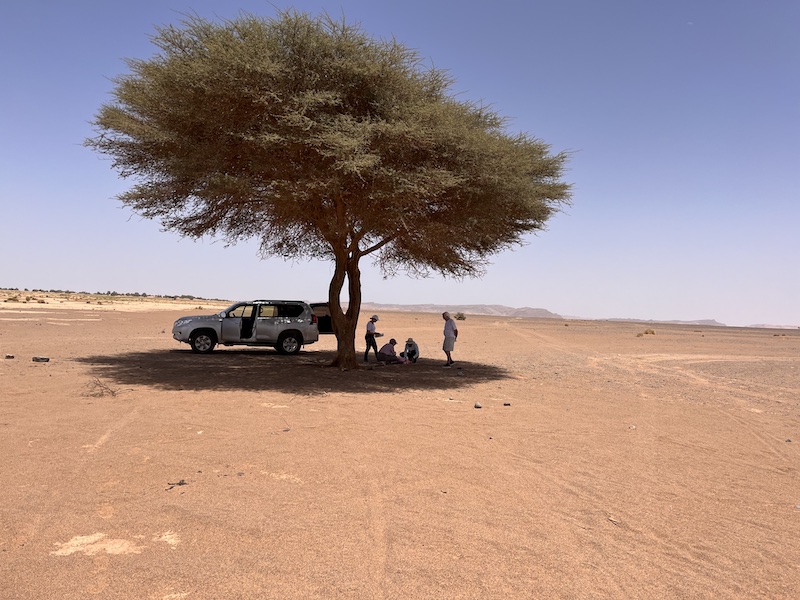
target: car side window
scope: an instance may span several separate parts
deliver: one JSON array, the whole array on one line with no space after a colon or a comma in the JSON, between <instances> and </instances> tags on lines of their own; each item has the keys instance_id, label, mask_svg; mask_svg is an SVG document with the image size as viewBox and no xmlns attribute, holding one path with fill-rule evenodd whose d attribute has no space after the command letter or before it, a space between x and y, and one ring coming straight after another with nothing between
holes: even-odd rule
<instances>
[{"instance_id":1,"label":"car side window","mask_svg":"<svg viewBox=\"0 0 800 600\"><path fill-rule=\"evenodd\" d=\"M253 315L254 305L242 305L237 307L228 313L228 317L240 317L247 318Z\"/></svg>"},{"instance_id":2,"label":"car side window","mask_svg":"<svg viewBox=\"0 0 800 600\"><path fill-rule=\"evenodd\" d=\"M301 316L304 310L303 305L293 304L279 304L278 307L278 315L282 317L295 318Z\"/></svg>"},{"instance_id":3,"label":"car side window","mask_svg":"<svg viewBox=\"0 0 800 600\"><path fill-rule=\"evenodd\" d=\"M264 318L272 317L276 316L276 305L270 305L262 304L259 308L259 317Z\"/></svg>"}]
</instances>

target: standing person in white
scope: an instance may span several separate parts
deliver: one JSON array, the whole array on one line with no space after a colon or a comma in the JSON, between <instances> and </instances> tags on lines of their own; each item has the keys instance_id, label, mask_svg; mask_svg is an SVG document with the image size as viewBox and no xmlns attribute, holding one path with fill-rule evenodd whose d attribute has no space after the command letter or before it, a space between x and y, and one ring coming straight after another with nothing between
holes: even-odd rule
<instances>
[{"instance_id":1,"label":"standing person in white","mask_svg":"<svg viewBox=\"0 0 800 600\"><path fill-rule=\"evenodd\" d=\"M444 330L444 334L443 351L445 352L447 359L447 363L443 366L450 367L454 362L451 357L451 353L454 349L455 342L458 336L458 330L454 320L450 316L449 312L445 312L441 315L445 321Z\"/></svg>"},{"instance_id":2,"label":"standing person in white","mask_svg":"<svg viewBox=\"0 0 800 600\"><path fill-rule=\"evenodd\" d=\"M368 362L368 358L370 349L373 349L377 360L379 361L377 344L375 338L384 335L378 332L377 333L375 324L379 319L378 315L372 315L366 326L366 335L365 333L366 349L364 355L364 362Z\"/></svg>"}]
</instances>

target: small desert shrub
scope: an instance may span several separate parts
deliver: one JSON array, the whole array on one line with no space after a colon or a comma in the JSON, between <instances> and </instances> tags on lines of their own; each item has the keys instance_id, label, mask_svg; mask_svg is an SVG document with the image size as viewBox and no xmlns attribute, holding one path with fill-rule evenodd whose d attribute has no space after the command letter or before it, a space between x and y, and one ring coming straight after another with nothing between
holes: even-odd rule
<instances>
[{"instance_id":1,"label":"small desert shrub","mask_svg":"<svg viewBox=\"0 0 800 600\"><path fill-rule=\"evenodd\" d=\"M645 335L655 335L655 331L652 329L646 329L644 332Z\"/></svg>"},{"instance_id":2,"label":"small desert shrub","mask_svg":"<svg viewBox=\"0 0 800 600\"><path fill-rule=\"evenodd\" d=\"M6 299L5 302L19 302L20 300L18 296L13 296Z\"/></svg>"},{"instance_id":3,"label":"small desert shrub","mask_svg":"<svg viewBox=\"0 0 800 600\"><path fill-rule=\"evenodd\" d=\"M86 386L86 391L81 395L89 397L103 397L110 396L114 397L121 392L120 390L112 388L98 378L94 377Z\"/></svg>"},{"instance_id":4,"label":"small desert shrub","mask_svg":"<svg viewBox=\"0 0 800 600\"><path fill-rule=\"evenodd\" d=\"M466 320L466 315L465 317L464 313L458 312L457 314L456 312L453 318L456 320L460 320L461 321Z\"/></svg>"}]
</instances>

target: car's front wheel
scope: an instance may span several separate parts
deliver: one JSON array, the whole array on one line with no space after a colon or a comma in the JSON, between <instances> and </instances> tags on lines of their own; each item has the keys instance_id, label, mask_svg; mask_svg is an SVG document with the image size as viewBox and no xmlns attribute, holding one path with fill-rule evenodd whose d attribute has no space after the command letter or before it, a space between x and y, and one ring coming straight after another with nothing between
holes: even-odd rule
<instances>
[{"instance_id":1,"label":"car's front wheel","mask_svg":"<svg viewBox=\"0 0 800 600\"><path fill-rule=\"evenodd\" d=\"M212 352L217 343L216 334L212 331L199 331L192 334L190 338L190 345L194 353L208 353Z\"/></svg>"},{"instance_id":2,"label":"car's front wheel","mask_svg":"<svg viewBox=\"0 0 800 600\"><path fill-rule=\"evenodd\" d=\"M285 332L278 337L278 342L275 349L281 354L296 354L299 352L302 345L302 340L298 333L292 332Z\"/></svg>"}]
</instances>

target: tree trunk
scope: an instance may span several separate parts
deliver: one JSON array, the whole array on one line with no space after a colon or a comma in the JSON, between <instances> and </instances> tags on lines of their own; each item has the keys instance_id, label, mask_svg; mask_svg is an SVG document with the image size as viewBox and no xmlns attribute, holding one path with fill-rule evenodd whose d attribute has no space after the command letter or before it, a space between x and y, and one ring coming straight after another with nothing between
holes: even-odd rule
<instances>
[{"instance_id":1,"label":"tree trunk","mask_svg":"<svg viewBox=\"0 0 800 600\"><path fill-rule=\"evenodd\" d=\"M330 365L343 370L358 369L358 361L355 346L356 329L360 311L361 299L360 270L358 266L358 257L351 254L336 257L334 274L329 287L329 295L328 299L334 333L337 340L337 353ZM349 297L347 313L342 310L340 296L347 278Z\"/></svg>"}]
</instances>

